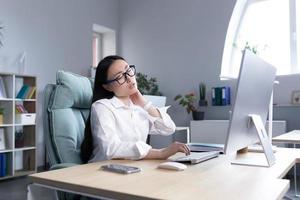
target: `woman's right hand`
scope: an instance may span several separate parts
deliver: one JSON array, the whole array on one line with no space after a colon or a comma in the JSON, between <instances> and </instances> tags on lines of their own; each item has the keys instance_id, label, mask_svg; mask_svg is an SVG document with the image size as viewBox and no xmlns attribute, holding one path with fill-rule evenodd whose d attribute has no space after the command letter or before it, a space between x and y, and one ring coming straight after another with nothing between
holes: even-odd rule
<instances>
[{"instance_id":1,"label":"woman's right hand","mask_svg":"<svg viewBox=\"0 0 300 200\"><path fill-rule=\"evenodd\" d=\"M177 153L177 152L181 152L187 154L185 155L189 155L190 154L190 150L188 146L186 144L178 142L175 142L173 143L167 147L161 150L162 159L166 159L171 156Z\"/></svg>"}]
</instances>

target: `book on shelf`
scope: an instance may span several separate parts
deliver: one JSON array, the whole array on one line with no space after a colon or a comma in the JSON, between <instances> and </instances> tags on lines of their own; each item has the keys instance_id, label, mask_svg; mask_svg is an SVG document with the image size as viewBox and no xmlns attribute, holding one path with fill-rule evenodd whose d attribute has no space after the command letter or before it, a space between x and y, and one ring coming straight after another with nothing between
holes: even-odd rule
<instances>
[{"instance_id":1,"label":"book on shelf","mask_svg":"<svg viewBox=\"0 0 300 200\"><path fill-rule=\"evenodd\" d=\"M17 170L22 170L23 168L23 151L16 151L15 154L15 164L14 169Z\"/></svg>"},{"instance_id":2,"label":"book on shelf","mask_svg":"<svg viewBox=\"0 0 300 200\"><path fill-rule=\"evenodd\" d=\"M32 99L36 90L36 88L34 85L32 88L31 86L26 96L26 99Z\"/></svg>"},{"instance_id":3,"label":"book on shelf","mask_svg":"<svg viewBox=\"0 0 300 200\"><path fill-rule=\"evenodd\" d=\"M5 139L4 128L0 128L0 150L2 150L6 149Z\"/></svg>"},{"instance_id":4,"label":"book on shelf","mask_svg":"<svg viewBox=\"0 0 300 200\"><path fill-rule=\"evenodd\" d=\"M25 99L27 95L28 91L29 93L30 87L31 86L26 85L25 88L24 92L21 97L21 99Z\"/></svg>"},{"instance_id":5,"label":"book on shelf","mask_svg":"<svg viewBox=\"0 0 300 200\"><path fill-rule=\"evenodd\" d=\"M0 98L7 98L7 95L4 83L3 79L0 75Z\"/></svg>"},{"instance_id":6,"label":"book on shelf","mask_svg":"<svg viewBox=\"0 0 300 200\"><path fill-rule=\"evenodd\" d=\"M25 138L23 130L19 130L15 132L15 148L20 148L24 147L24 140Z\"/></svg>"},{"instance_id":7,"label":"book on shelf","mask_svg":"<svg viewBox=\"0 0 300 200\"><path fill-rule=\"evenodd\" d=\"M21 89L19 91L16 97L16 98L21 99L31 99L33 97L36 90L36 87L34 86L23 85Z\"/></svg>"},{"instance_id":8,"label":"book on shelf","mask_svg":"<svg viewBox=\"0 0 300 200\"><path fill-rule=\"evenodd\" d=\"M19 114L24 113L28 113L28 112L22 104L17 104L16 107L16 113Z\"/></svg>"},{"instance_id":9,"label":"book on shelf","mask_svg":"<svg viewBox=\"0 0 300 200\"><path fill-rule=\"evenodd\" d=\"M6 170L7 172L7 154L5 153L0 153L0 177L3 177L7 175Z\"/></svg>"},{"instance_id":10,"label":"book on shelf","mask_svg":"<svg viewBox=\"0 0 300 200\"><path fill-rule=\"evenodd\" d=\"M23 98L26 91L27 89L28 91L29 87L28 85L23 85L21 89L19 91L16 97L16 98L21 99Z\"/></svg>"}]
</instances>

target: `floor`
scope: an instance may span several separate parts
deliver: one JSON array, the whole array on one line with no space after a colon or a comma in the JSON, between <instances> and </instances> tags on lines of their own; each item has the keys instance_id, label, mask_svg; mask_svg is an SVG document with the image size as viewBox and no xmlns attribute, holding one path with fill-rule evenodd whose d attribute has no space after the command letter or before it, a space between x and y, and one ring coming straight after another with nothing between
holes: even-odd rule
<instances>
[{"instance_id":1,"label":"floor","mask_svg":"<svg viewBox=\"0 0 300 200\"><path fill-rule=\"evenodd\" d=\"M2 181L0 181L0 200L26 200L27 198L27 185L30 184L30 180L26 177L22 177L20 178L16 178L8 180ZM295 197L293 177L290 177L291 181L291 185L290 190L287 195L282 199L285 200L291 200L289 199L296 200L300 200L300 197ZM298 178L297 176L298 183L300 183L300 175ZM299 186L298 192L300 195L300 184Z\"/></svg>"},{"instance_id":2,"label":"floor","mask_svg":"<svg viewBox=\"0 0 300 200\"><path fill-rule=\"evenodd\" d=\"M22 178L7 179L9 180L0 181L0 200L26 200L27 198L27 185L30 184L30 180L26 177L20 177Z\"/></svg>"},{"instance_id":3,"label":"floor","mask_svg":"<svg viewBox=\"0 0 300 200\"><path fill-rule=\"evenodd\" d=\"M290 176L285 178L292 180L290 182L290 189L286 195L283 199L284 200L300 200L300 196L299 197L296 197L295 194L294 180L293 176ZM300 184L299 186L300 180L300 176L297 176L297 180L298 188L297 186L298 190L297 191L299 195L300 195Z\"/></svg>"}]
</instances>

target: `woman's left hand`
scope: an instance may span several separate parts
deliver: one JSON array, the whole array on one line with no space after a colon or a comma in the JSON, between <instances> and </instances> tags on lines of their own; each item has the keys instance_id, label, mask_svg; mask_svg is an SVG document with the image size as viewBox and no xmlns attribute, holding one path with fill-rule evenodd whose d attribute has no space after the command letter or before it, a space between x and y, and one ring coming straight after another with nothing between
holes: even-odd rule
<instances>
[{"instance_id":1,"label":"woman's left hand","mask_svg":"<svg viewBox=\"0 0 300 200\"><path fill-rule=\"evenodd\" d=\"M130 98L133 103L133 104L143 107L145 105L146 101L146 100L140 92L139 89L138 91L130 96Z\"/></svg>"}]
</instances>

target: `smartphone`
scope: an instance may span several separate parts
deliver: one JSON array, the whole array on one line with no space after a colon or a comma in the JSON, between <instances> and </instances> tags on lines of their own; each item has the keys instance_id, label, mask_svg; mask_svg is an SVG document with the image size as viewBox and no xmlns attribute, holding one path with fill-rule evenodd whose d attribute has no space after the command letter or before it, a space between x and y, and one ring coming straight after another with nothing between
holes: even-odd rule
<instances>
[{"instance_id":1,"label":"smartphone","mask_svg":"<svg viewBox=\"0 0 300 200\"><path fill-rule=\"evenodd\" d=\"M107 165L102 165L101 168L103 170L113 172L124 174L129 174L139 172L141 171L141 169L137 167L129 166L118 164L109 164Z\"/></svg>"}]
</instances>

